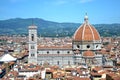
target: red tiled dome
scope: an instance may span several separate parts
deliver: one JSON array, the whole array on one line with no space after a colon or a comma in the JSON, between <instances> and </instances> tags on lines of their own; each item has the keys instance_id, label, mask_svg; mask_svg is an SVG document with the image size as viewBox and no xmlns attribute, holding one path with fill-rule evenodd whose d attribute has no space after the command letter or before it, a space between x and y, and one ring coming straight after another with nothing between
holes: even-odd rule
<instances>
[{"instance_id":1,"label":"red tiled dome","mask_svg":"<svg viewBox=\"0 0 120 80\"><path fill-rule=\"evenodd\" d=\"M83 54L83 57L94 57L95 55L93 52L88 50L89 51L85 51Z\"/></svg>"},{"instance_id":2,"label":"red tiled dome","mask_svg":"<svg viewBox=\"0 0 120 80\"><path fill-rule=\"evenodd\" d=\"M85 20L84 18L85 22L85 23L80 26L76 31L74 35L74 41L93 41L100 40L100 36L96 29L91 25L88 23L88 17L85 16Z\"/></svg>"}]
</instances>

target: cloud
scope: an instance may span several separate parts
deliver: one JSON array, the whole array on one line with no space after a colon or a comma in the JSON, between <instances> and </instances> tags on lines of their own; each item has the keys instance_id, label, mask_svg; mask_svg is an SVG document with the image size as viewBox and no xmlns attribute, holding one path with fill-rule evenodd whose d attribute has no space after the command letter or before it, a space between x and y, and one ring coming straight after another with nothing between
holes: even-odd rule
<instances>
[{"instance_id":1,"label":"cloud","mask_svg":"<svg viewBox=\"0 0 120 80\"><path fill-rule=\"evenodd\" d=\"M85 3L92 2L94 0L80 0L80 3Z\"/></svg>"},{"instance_id":2,"label":"cloud","mask_svg":"<svg viewBox=\"0 0 120 80\"><path fill-rule=\"evenodd\" d=\"M58 5L63 5L68 3L68 1L66 0L57 0L53 2L53 4Z\"/></svg>"}]
</instances>

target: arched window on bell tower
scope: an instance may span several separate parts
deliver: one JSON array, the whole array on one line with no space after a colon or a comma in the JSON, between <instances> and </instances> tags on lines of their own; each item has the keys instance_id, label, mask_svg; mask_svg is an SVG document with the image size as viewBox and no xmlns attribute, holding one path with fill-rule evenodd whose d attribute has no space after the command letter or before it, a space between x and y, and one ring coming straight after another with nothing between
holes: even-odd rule
<instances>
[{"instance_id":1,"label":"arched window on bell tower","mask_svg":"<svg viewBox=\"0 0 120 80\"><path fill-rule=\"evenodd\" d=\"M31 34L31 40L34 41L34 34Z\"/></svg>"}]
</instances>

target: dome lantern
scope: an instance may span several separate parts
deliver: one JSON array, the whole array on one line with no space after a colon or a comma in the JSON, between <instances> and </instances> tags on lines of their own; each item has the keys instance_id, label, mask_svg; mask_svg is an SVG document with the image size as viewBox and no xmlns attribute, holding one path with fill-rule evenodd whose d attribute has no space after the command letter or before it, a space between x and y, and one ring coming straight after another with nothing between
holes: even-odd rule
<instances>
[{"instance_id":1,"label":"dome lantern","mask_svg":"<svg viewBox=\"0 0 120 80\"><path fill-rule=\"evenodd\" d=\"M84 18L84 22L87 23L88 23L88 19L87 12Z\"/></svg>"}]
</instances>

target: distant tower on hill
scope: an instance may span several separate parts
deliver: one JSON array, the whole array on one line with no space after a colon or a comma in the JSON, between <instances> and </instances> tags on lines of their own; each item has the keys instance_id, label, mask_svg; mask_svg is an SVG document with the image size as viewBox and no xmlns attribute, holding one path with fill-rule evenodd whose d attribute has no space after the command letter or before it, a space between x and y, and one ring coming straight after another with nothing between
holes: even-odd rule
<instances>
[{"instance_id":1,"label":"distant tower on hill","mask_svg":"<svg viewBox=\"0 0 120 80\"><path fill-rule=\"evenodd\" d=\"M37 64L37 26L33 25L33 22L31 26L29 26L29 52L28 63L32 63Z\"/></svg>"}]
</instances>

